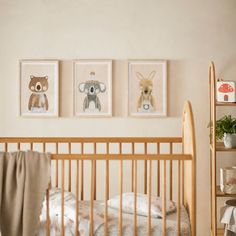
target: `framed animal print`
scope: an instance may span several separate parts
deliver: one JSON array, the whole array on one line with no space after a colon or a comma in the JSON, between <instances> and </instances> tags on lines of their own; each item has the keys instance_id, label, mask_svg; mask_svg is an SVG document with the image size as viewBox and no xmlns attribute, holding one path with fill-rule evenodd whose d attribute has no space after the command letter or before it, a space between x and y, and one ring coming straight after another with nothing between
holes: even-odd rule
<instances>
[{"instance_id":1,"label":"framed animal print","mask_svg":"<svg viewBox=\"0 0 236 236\"><path fill-rule=\"evenodd\" d=\"M59 112L58 106L59 74L59 62L52 60L21 60L20 63L20 115L26 117L57 117Z\"/></svg>"},{"instance_id":2,"label":"framed animal print","mask_svg":"<svg viewBox=\"0 0 236 236\"><path fill-rule=\"evenodd\" d=\"M112 60L78 60L73 62L74 86L74 115L77 116L101 117L108 116L112 116Z\"/></svg>"},{"instance_id":3,"label":"framed animal print","mask_svg":"<svg viewBox=\"0 0 236 236\"><path fill-rule=\"evenodd\" d=\"M129 64L129 102L128 106L129 114L131 116L151 117L166 116L167 114L167 61L155 60L140 61L130 61Z\"/></svg>"}]
</instances>

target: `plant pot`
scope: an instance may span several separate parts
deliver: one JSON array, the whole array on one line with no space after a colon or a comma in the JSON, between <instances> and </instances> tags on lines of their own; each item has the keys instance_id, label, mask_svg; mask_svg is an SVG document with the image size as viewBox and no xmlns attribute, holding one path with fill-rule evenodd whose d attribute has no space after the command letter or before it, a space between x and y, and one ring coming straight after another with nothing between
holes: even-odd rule
<instances>
[{"instance_id":1,"label":"plant pot","mask_svg":"<svg viewBox=\"0 0 236 236\"><path fill-rule=\"evenodd\" d=\"M236 134L232 134L226 133L224 135L224 144L226 148L235 148L236 146Z\"/></svg>"}]
</instances>

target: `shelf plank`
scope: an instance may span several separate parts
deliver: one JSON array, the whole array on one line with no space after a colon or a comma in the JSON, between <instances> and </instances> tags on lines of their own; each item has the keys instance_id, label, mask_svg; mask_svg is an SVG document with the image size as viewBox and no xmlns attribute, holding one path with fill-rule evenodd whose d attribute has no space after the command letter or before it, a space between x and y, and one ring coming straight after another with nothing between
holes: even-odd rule
<instances>
[{"instance_id":1,"label":"shelf plank","mask_svg":"<svg viewBox=\"0 0 236 236\"><path fill-rule=\"evenodd\" d=\"M236 194L227 194L221 191L220 186L217 186L216 189L216 197L236 197Z\"/></svg>"},{"instance_id":2,"label":"shelf plank","mask_svg":"<svg viewBox=\"0 0 236 236\"><path fill-rule=\"evenodd\" d=\"M217 236L223 236L224 234L224 229L220 228L218 228L217 231Z\"/></svg>"},{"instance_id":3,"label":"shelf plank","mask_svg":"<svg viewBox=\"0 0 236 236\"><path fill-rule=\"evenodd\" d=\"M217 235L218 236L224 236L224 229L222 228L217 228L217 233L216 231ZM212 230L211 228L211 236L214 236Z\"/></svg>"},{"instance_id":4,"label":"shelf plank","mask_svg":"<svg viewBox=\"0 0 236 236\"><path fill-rule=\"evenodd\" d=\"M216 102L215 105L218 106L227 106L225 107L230 106L236 106L236 102L226 102L228 103L224 102Z\"/></svg>"},{"instance_id":5,"label":"shelf plank","mask_svg":"<svg viewBox=\"0 0 236 236\"><path fill-rule=\"evenodd\" d=\"M217 142L216 145L216 151L227 152L236 152L236 148L225 148L225 147L223 142Z\"/></svg>"}]
</instances>

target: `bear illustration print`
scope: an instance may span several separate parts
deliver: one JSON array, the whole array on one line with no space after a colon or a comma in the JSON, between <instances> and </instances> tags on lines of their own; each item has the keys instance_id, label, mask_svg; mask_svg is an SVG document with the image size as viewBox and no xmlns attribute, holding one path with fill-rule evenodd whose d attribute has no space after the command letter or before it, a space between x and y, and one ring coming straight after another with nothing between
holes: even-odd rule
<instances>
[{"instance_id":1,"label":"bear illustration print","mask_svg":"<svg viewBox=\"0 0 236 236\"><path fill-rule=\"evenodd\" d=\"M34 112L38 113L48 111L49 107L48 99L46 93L49 87L48 78L48 76L38 77L31 75L30 78L29 86L28 86L31 92L32 92L28 103L28 109L30 112Z\"/></svg>"}]
</instances>

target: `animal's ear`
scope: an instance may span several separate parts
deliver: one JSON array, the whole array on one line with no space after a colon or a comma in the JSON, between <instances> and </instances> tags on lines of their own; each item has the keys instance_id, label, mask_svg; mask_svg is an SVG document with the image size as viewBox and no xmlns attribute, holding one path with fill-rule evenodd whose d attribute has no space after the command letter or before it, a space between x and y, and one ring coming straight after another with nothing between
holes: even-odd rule
<instances>
[{"instance_id":1,"label":"animal's ear","mask_svg":"<svg viewBox=\"0 0 236 236\"><path fill-rule=\"evenodd\" d=\"M102 93L105 92L106 88L106 85L104 83L100 82L99 84L100 86L100 90Z\"/></svg>"},{"instance_id":2,"label":"animal's ear","mask_svg":"<svg viewBox=\"0 0 236 236\"><path fill-rule=\"evenodd\" d=\"M156 71L153 71L149 74L148 79L151 80L152 80L156 74Z\"/></svg>"},{"instance_id":3,"label":"animal's ear","mask_svg":"<svg viewBox=\"0 0 236 236\"><path fill-rule=\"evenodd\" d=\"M141 80L145 78L143 76L140 72L136 72L136 74L137 78Z\"/></svg>"},{"instance_id":4,"label":"animal's ear","mask_svg":"<svg viewBox=\"0 0 236 236\"><path fill-rule=\"evenodd\" d=\"M32 75L30 75L30 79L33 79L35 77Z\"/></svg>"},{"instance_id":5,"label":"animal's ear","mask_svg":"<svg viewBox=\"0 0 236 236\"><path fill-rule=\"evenodd\" d=\"M45 79L48 79L48 76L44 76Z\"/></svg>"},{"instance_id":6,"label":"animal's ear","mask_svg":"<svg viewBox=\"0 0 236 236\"><path fill-rule=\"evenodd\" d=\"M79 87L79 91L82 92L86 91L85 90L85 83L80 83L78 87Z\"/></svg>"}]
</instances>

